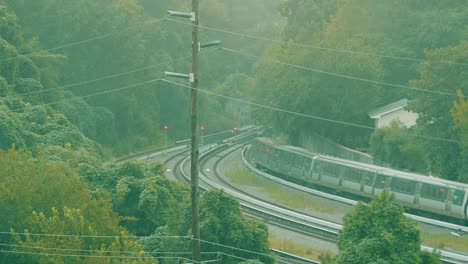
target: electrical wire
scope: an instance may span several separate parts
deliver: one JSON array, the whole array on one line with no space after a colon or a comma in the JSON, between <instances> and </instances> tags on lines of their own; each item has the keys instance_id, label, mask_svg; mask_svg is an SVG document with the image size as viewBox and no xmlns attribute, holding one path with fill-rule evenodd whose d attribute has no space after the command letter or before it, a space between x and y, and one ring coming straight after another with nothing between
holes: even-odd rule
<instances>
[{"instance_id":1,"label":"electrical wire","mask_svg":"<svg viewBox=\"0 0 468 264\"><path fill-rule=\"evenodd\" d=\"M18 248L37 249L41 250L56 251L68 251L75 252L108 253L132 254L140 254L143 252L139 251L127 251L105 250L95 250L97 249L92 250L71 248L54 248L48 247L30 246L14 244L10 244L0 243L0 246ZM191 252L187 252L157 251L145 251L146 254L156 254L171 255L169 254L178 255L189 255L193 253ZM200 254L209 255L219 254L221 252L203 252Z\"/></svg>"},{"instance_id":2,"label":"electrical wire","mask_svg":"<svg viewBox=\"0 0 468 264\"><path fill-rule=\"evenodd\" d=\"M271 257L271 255L263 253L253 251L245 249L235 247L222 244L205 240L201 239L197 239L193 238L193 240L197 240L201 243L204 243L221 247L229 249L243 252L251 254L259 255L260 256ZM227 253L221 252L222 254L226 254L227 256Z\"/></svg>"},{"instance_id":3,"label":"electrical wire","mask_svg":"<svg viewBox=\"0 0 468 264\"><path fill-rule=\"evenodd\" d=\"M19 93L15 95L20 96L35 94L49 91L56 90L73 87L75 86L92 83L95 82L109 79L125 75L142 71L159 67L160 66L173 62L189 58L191 58L191 54L187 56L172 60L153 65L133 70L116 74L106 76L95 79L70 84L42 90L29 92L25 93Z\"/></svg>"},{"instance_id":4,"label":"electrical wire","mask_svg":"<svg viewBox=\"0 0 468 264\"><path fill-rule=\"evenodd\" d=\"M145 67L125 72L115 74L91 80L75 83L65 85L47 89L36 91L24 93L20 93L16 94L17 96L34 94L39 93L62 89L80 85L85 84L93 83L94 82L101 81L129 74L146 70L155 68L166 64L180 60L186 59L192 57L192 55L188 56L187 56L172 60Z\"/></svg>"},{"instance_id":5,"label":"electrical wire","mask_svg":"<svg viewBox=\"0 0 468 264\"><path fill-rule=\"evenodd\" d=\"M133 238L137 239L142 238L164 238L185 239L191 239L190 237L186 236L158 236L154 235L150 236L138 236L132 235L128 236L116 235L86 235L64 234L58 234L38 233L16 232L12 231L8 232L2 231L1 230L0 235L22 235L46 237L66 237L93 238L111 238L113 239L118 237L119 238Z\"/></svg>"},{"instance_id":6,"label":"electrical wire","mask_svg":"<svg viewBox=\"0 0 468 264\"><path fill-rule=\"evenodd\" d=\"M116 77L148 69L157 67L168 63L173 62L191 57L191 55L187 56L176 59L158 64L138 69L130 71L112 75L92 80L85 81L77 83L51 88L43 90L26 93L18 94L19 95L26 95L54 90L85 84ZM77 100L90 97L108 93L118 91L136 86L143 85L160 79L155 79L146 82L128 86L123 87L110 90L88 95L83 96L79 96L72 98L43 104L39 105L32 106L32 108L37 108L49 105L51 105L63 102ZM22 108L13 109L8 111L15 112L19 111L24 109ZM205 53L212 50L218 49L220 48L209 48L204 51Z\"/></svg>"},{"instance_id":7,"label":"electrical wire","mask_svg":"<svg viewBox=\"0 0 468 264\"><path fill-rule=\"evenodd\" d=\"M61 254L57 253L41 252L34 252L18 251L6 250L0 249L0 252L6 253L33 255L44 255L50 257L50 256L69 257L76 257L93 258L97 258L118 259L155 259L159 258L170 259L183 259L188 261L192 261L191 259L179 257L162 257L142 256L115 256L95 255L73 254Z\"/></svg>"},{"instance_id":8,"label":"electrical wire","mask_svg":"<svg viewBox=\"0 0 468 264\"><path fill-rule=\"evenodd\" d=\"M31 108L38 108L42 107L61 103L70 101L74 101L82 99L91 97L105 94L119 91L147 84L153 83L160 80L158 77L157 79L153 79L148 81L135 84L117 88L96 93L82 96L72 97L74 98L65 99L48 103L46 103L38 105L31 106ZM8 111L15 112L23 110L24 110L24 106L20 108L14 109Z\"/></svg>"},{"instance_id":9,"label":"electrical wire","mask_svg":"<svg viewBox=\"0 0 468 264\"><path fill-rule=\"evenodd\" d=\"M233 255L223 252L220 252L221 255L223 255L234 258L239 259L244 261L248 261L249 259Z\"/></svg>"},{"instance_id":10,"label":"electrical wire","mask_svg":"<svg viewBox=\"0 0 468 264\"><path fill-rule=\"evenodd\" d=\"M41 90L23 93L18 93L15 95L20 96L29 95L34 94L56 90L87 84L95 82L109 79L125 75L142 71L159 67L163 65L181 60L187 59L192 57L192 55L187 55L189 56L186 56L171 60L167 61L157 64L137 69L106 76L98 78L80 82L70 84ZM200 51L201 52L206 53L212 50L218 49L220 48L207 48Z\"/></svg>"},{"instance_id":11,"label":"electrical wire","mask_svg":"<svg viewBox=\"0 0 468 264\"><path fill-rule=\"evenodd\" d=\"M298 65L285 62L277 60L265 58L255 55L235 50L223 47L220 48L220 49L252 58L259 59L287 66L309 71L325 74L337 77L371 83L381 85L394 87L406 89L413 90L426 93L430 93L434 94L458 97L457 93L452 93L430 90L413 87L402 85L394 84L383 82L357 77L330 72ZM468 97L467 95L463 97Z\"/></svg>"},{"instance_id":12,"label":"electrical wire","mask_svg":"<svg viewBox=\"0 0 468 264\"><path fill-rule=\"evenodd\" d=\"M13 247L33 249L55 251L87 252L96 253L110 253L133 254L137 254L142 252L130 251L106 251L108 250L101 251L80 249L56 248L42 247L0 243L0 246L9 247ZM111 239L120 238L148 238L151 236L109 236L87 235L52 234L27 233L15 232L0 232L0 234L7 235L17 234L18 235L27 235L45 237L69 237L92 238L113 238ZM273 257L267 254L234 247L201 239L196 239L203 243L205 243L218 246L229 249L243 252L266 257ZM212 254L224 255L243 260L248 260L248 259L223 252L214 252L201 252L202 255L214 255ZM192 254L192 252L163 252L153 251L151 252L145 251L146 254L170 254L185 255ZM150 237L163 238L170 238L195 240L192 236L153 236ZM94 255L62 254L51 254L43 252L36 252L36 254L44 254L60 256L69 256L73 257L90 256ZM0 250L2 252L24 254L28 254L33 252L10 251ZM157 256L156 258L166 258ZM199 263L204 263L207 261L202 261ZM107 256L98 256L102 258ZM283 259L285 257L278 257Z\"/></svg>"},{"instance_id":13,"label":"electrical wire","mask_svg":"<svg viewBox=\"0 0 468 264\"><path fill-rule=\"evenodd\" d=\"M368 126L353 123L331 119L297 112L275 107L248 101L237 98L215 93L210 91L199 89L195 89L200 92L222 98L250 105L257 107L285 113L299 116L338 124L350 126L372 130L376 130L376 128ZM431 140L447 142L452 143L464 143L463 141L441 138L411 133L401 132L410 135ZM190 86L185 85L165 79L160 79L160 81L167 82L179 86L190 89L194 89Z\"/></svg>"},{"instance_id":14,"label":"electrical wire","mask_svg":"<svg viewBox=\"0 0 468 264\"><path fill-rule=\"evenodd\" d=\"M136 25L129 27L116 31L109 33L97 36L79 41L70 43L55 47L42 50L25 54L21 54L9 58L5 58L0 60L0 63L7 61L14 60L23 57L29 57L34 56L48 52L65 48L82 44L87 43L92 41L106 38L115 35L120 34L135 28L141 28L141 23L140 25ZM143 24L150 24L161 21L165 20L167 18L162 18L160 19L152 19L154 20L144 22Z\"/></svg>"},{"instance_id":15,"label":"electrical wire","mask_svg":"<svg viewBox=\"0 0 468 264\"><path fill-rule=\"evenodd\" d=\"M323 47L286 41L276 40L247 34L230 31L201 25L195 25L200 28L227 34L254 39L256 39L271 42L286 45L290 45L300 47L315 49L326 51L346 53L354 55L362 55L388 59L401 60L420 62L447 64L459 65L468 66L468 63L448 61L431 60L414 58L407 57L393 56L386 55L373 53L361 52L340 49ZM182 24L186 25L193 26L193 24L186 22L168 18L165 19L165 20Z\"/></svg>"}]
</instances>

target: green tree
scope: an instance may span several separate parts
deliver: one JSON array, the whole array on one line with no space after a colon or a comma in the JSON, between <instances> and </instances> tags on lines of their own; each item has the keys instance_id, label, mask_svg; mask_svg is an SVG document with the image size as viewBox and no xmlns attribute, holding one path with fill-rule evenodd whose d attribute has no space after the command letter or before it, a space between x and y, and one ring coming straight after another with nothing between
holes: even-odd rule
<instances>
[{"instance_id":1,"label":"green tree","mask_svg":"<svg viewBox=\"0 0 468 264\"><path fill-rule=\"evenodd\" d=\"M154 65L170 60L167 50L162 48L162 34L158 23L145 16L137 0L129 1L114 0L106 2L97 1L67 2L52 0L38 0L33 4L22 1L5 1L17 13L28 37L38 37L41 47L54 47L81 40L112 33L112 37L104 38L55 51L67 57L58 70L59 84L46 83L55 86L80 82ZM53 105L53 107L64 113L85 135L109 146L118 152L126 152L160 142L159 116L160 112L156 86L148 84L114 93L89 98L71 103ZM72 86L54 93L53 100L70 99L75 95L82 96L143 82L157 77L158 68L149 68L146 70L95 82ZM110 120L101 125L102 115ZM103 106L111 112L101 111ZM45 66L43 71L51 72ZM147 50L155 50L149 54Z\"/></svg>"},{"instance_id":2,"label":"green tree","mask_svg":"<svg viewBox=\"0 0 468 264\"><path fill-rule=\"evenodd\" d=\"M97 190L105 190L112 198L114 209L121 217L120 222L125 227L131 232L138 235L150 235L154 233L156 229L166 226L171 222L178 212L182 211L187 202L188 196L188 189L181 183L173 182L162 176L163 174L163 168L161 164L146 164L142 162L131 161L122 163L96 166L91 163L85 166L79 163L81 175L88 182Z\"/></svg>"},{"instance_id":3,"label":"green tree","mask_svg":"<svg viewBox=\"0 0 468 264\"><path fill-rule=\"evenodd\" d=\"M360 124L369 127L371 123L366 112L379 102L382 92L381 87L376 85L322 73L320 71L330 72L340 75L353 76L377 81L382 80L384 72L381 63L377 57L356 56L351 60L349 56L338 52L329 52L319 49L300 47L293 44L275 45L266 52L263 57L256 65L256 99L265 104L312 116ZM340 18L332 15L342 15L347 6L341 2L339 6L335 1L288 1L281 6L281 13L289 19L282 36L288 41L308 45L334 49L339 48L369 52L373 49L371 44L364 41L357 36L341 38L331 36L338 35L336 25ZM342 144L349 146L366 146L370 134L369 130L328 122L321 120L292 115L288 113L274 112L268 114L266 120L272 120L276 128L289 136L293 143L300 143L295 140L312 130L321 135L325 135ZM312 71L274 63L272 60L298 65L302 67L316 69Z\"/></svg>"},{"instance_id":4,"label":"green tree","mask_svg":"<svg viewBox=\"0 0 468 264\"><path fill-rule=\"evenodd\" d=\"M461 158L460 156L462 166L460 169L460 173L458 181L468 183L468 101L461 91L458 92L459 100L454 103L454 106L451 111L452 117L454 121L455 127L455 131L459 136L461 143Z\"/></svg>"},{"instance_id":5,"label":"green tree","mask_svg":"<svg viewBox=\"0 0 468 264\"><path fill-rule=\"evenodd\" d=\"M18 245L20 247L13 247L14 251L37 253L41 254L14 254L2 252L0 258L6 263L155 263L154 259L146 259L141 247L135 240L128 240L118 237L130 234L120 226L118 215L113 212L111 200L101 192L91 194L88 185L78 178L76 171L63 161L50 161L44 156L33 157L31 153L25 150L10 149L8 152L0 151L0 207L2 211L2 221L0 221L0 230L13 230L12 237L1 235L0 239L2 243ZM134 251L136 259L123 259L92 258L87 255L112 256L117 256L116 251ZM32 234L41 234L76 235L71 237L51 236L37 236ZM105 238L93 237L102 235L116 236L115 240ZM77 252L84 257L66 257L61 255L77 255ZM26 233L26 235L18 235L14 232ZM50 248L63 248L67 251ZM82 235L91 237L80 237Z\"/></svg>"},{"instance_id":6,"label":"green tree","mask_svg":"<svg viewBox=\"0 0 468 264\"><path fill-rule=\"evenodd\" d=\"M353 211L344 217L344 226L339 235L338 241L339 255L332 261L328 258L328 262L339 264L343 263L350 264L377 263L382 264L386 263L390 264L405 263L439 263L435 257L421 252L420 246L421 244L419 231L416 222L404 216L402 207L394 203L394 196L384 191L369 204L358 203Z\"/></svg>"},{"instance_id":7,"label":"green tree","mask_svg":"<svg viewBox=\"0 0 468 264\"><path fill-rule=\"evenodd\" d=\"M454 95L441 95L426 93L410 103L410 109L419 114L418 125L423 135L450 140L451 142L439 140L424 140L423 147L426 154L426 163L431 174L436 175L451 180L457 180L458 176L462 174L462 155L460 155L462 148L460 138L461 134L456 133L456 127L450 111L453 107L456 96L457 89L460 89L463 94L468 94L468 83L466 77L468 73L466 66L458 64L423 63L419 66L420 78L411 82L413 86L437 92L453 94ZM462 63L468 61L468 41L465 41L458 45L450 47L432 50L427 52L427 58L431 60L444 60Z\"/></svg>"},{"instance_id":8,"label":"green tree","mask_svg":"<svg viewBox=\"0 0 468 264\"><path fill-rule=\"evenodd\" d=\"M202 239L213 243L214 244L201 242L201 250L208 252L217 251L240 257L247 259L257 259L264 263L273 263L274 260L268 244L268 227L259 221L246 218L241 212L239 202L233 197L220 190L205 192L200 200L200 230ZM222 247L216 244L221 244L227 246L260 253L259 255L238 250ZM239 259L223 256L224 263L237 263ZM190 221L185 221L186 228L190 227ZM192 219L187 215L185 219Z\"/></svg>"},{"instance_id":9,"label":"green tree","mask_svg":"<svg viewBox=\"0 0 468 264\"><path fill-rule=\"evenodd\" d=\"M204 193L200 199L200 214L201 250L204 252L222 252L222 263L239 263L239 258L248 259L252 261L260 261L263 263L274 263L274 258L268 244L268 228L265 224L258 221L249 219L242 215L239 203L236 199L220 190L212 190ZM191 244L191 239L160 239L156 235L186 236L190 237L191 229L191 209L189 199L186 199L184 209L173 213L171 220L166 226L158 228L155 232L155 236L145 239L142 243L146 251L153 251L157 250L166 251L173 251L190 250ZM212 255L202 255L202 260L209 260L215 257Z\"/></svg>"},{"instance_id":10,"label":"green tree","mask_svg":"<svg viewBox=\"0 0 468 264\"><path fill-rule=\"evenodd\" d=\"M419 132L415 129L408 129L404 127L399 123L395 122L390 125L389 127L376 130L372 135L370 141L371 152L375 160L384 164L387 163L396 168L422 173L427 173L426 168L428 167L425 163L423 147L421 143L421 139L415 135Z\"/></svg>"}]
</instances>

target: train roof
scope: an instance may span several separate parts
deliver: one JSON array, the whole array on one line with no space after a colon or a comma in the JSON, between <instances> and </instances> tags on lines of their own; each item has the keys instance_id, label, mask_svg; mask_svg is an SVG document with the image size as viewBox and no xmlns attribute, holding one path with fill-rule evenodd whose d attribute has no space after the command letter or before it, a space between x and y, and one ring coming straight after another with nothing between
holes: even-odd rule
<instances>
[{"instance_id":1,"label":"train roof","mask_svg":"<svg viewBox=\"0 0 468 264\"><path fill-rule=\"evenodd\" d=\"M314 153L308 150L301 148L293 146L287 145L282 144L275 140L268 138L257 138L257 140L267 144L272 145L277 148L282 149L299 154L309 156L315 159L330 161L336 163L346 164L353 167L375 171L388 175L394 175L399 177L413 180L417 180L422 182L436 184L446 185L451 187L458 188L468 189L468 184L466 184L425 175L409 172L401 171L394 169L389 168L371 164L354 161L320 154Z\"/></svg>"}]
</instances>

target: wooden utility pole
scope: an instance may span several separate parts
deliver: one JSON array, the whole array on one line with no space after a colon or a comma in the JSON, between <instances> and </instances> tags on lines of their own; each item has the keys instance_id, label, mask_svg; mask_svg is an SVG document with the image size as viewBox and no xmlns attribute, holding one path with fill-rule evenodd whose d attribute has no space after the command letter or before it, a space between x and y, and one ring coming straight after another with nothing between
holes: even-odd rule
<instances>
[{"instance_id":1,"label":"wooden utility pole","mask_svg":"<svg viewBox=\"0 0 468 264\"><path fill-rule=\"evenodd\" d=\"M200 48L220 46L222 42L218 40L200 43L198 39L198 27L199 23L198 4L198 0L192 0L192 12L188 13L175 11L168 11L171 16L190 18L192 22L192 71L188 74L164 71L164 75L167 76L179 78L189 79L191 83L191 189L192 223L192 252L193 262L197 264L200 263L201 258L200 249L200 238L199 215L199 162L198 129L197 112L198 102L198 53Z\"/></svg>"},{"instance_id":2,"label":"wooden utility pole","mask_svg":"<svg viewBox=\"0 0 468 264\"><path fill-rule=\"evenodd\" d=\"M193 81L191 84L191 156L191 194L192 216L192 233L193 237L192 242L192 255L194 263L199 263L201 259L200 256L200 237L199 214L199 181L198 177L199 171L199 163L198 135L197 108L198 104L197 100L198 94L198 53L199 49L198 30L199 21L198 4L198 0L192 0L192 13L195 17L192 22L192 67Z\"/></svg>"}]
</instances>

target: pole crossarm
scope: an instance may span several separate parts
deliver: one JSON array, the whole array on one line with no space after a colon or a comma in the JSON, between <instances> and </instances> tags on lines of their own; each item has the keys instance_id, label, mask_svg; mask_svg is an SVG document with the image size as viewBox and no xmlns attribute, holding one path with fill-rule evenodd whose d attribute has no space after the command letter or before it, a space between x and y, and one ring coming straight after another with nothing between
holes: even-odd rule
<instances>
[{"instance_id":1,"label":"pole crossarm","mask_svg":"<svg viewBox=\"0 0 468 264\"><path fill-rule=\"evenodd\" d=\"M188 13L175 11L168 11L169 15L172 16L180 17L189 18L192 22L196 20L196 17L195 12Z\"/></svg>"}]
</instances>

